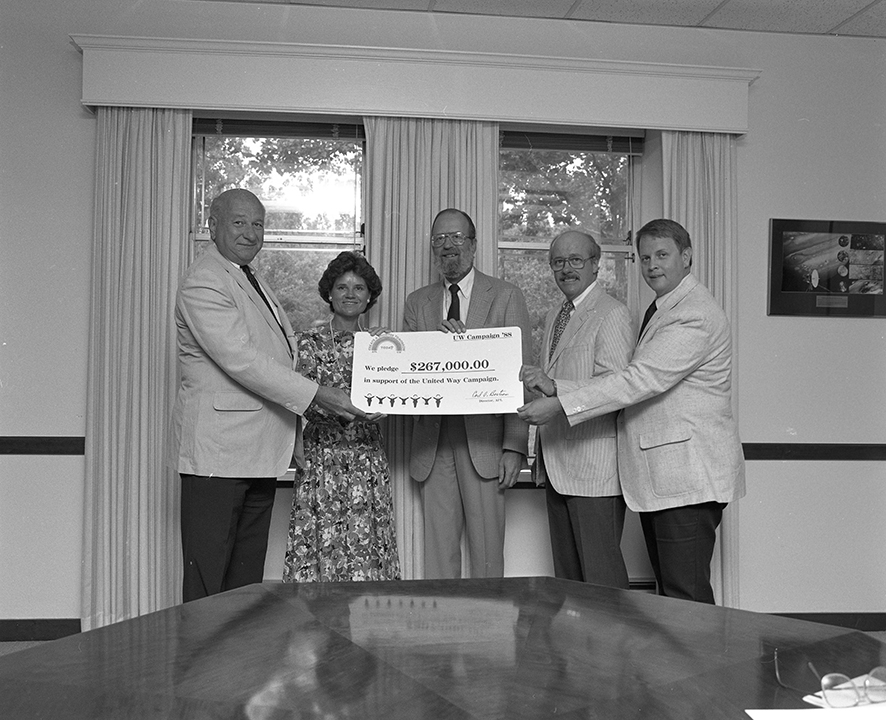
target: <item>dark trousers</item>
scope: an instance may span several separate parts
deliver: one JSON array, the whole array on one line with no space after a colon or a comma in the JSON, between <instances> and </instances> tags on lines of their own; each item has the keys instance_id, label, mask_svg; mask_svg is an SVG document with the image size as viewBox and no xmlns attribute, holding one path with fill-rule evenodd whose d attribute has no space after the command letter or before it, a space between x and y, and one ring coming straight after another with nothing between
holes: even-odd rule
<instances>
[{"instance_id":1,"label":"dark trousers","mask_svg":"<svg viewBox=\"0 0 886 720\"><path fill-rule=\"evenodd\" d=\"M624 589L629 589L629 580L620 545L624 526L626 506L623 496L587 497L562 495L556 491L549 480L546 484L546 498L555 574L557 578L575 580Z\"/></svg>"},{"instance_id":2,"label":"dark trousers","mask_svg":"<svg viewBox=\"0 0 886 720\"><path fill-rule=\"evenodd\" d=\"M272 510L276 491L276 478L226 478L183 475L181 477L181 531L184 569L183 588L183 602L190 601L242 586L262 582Z\"/></svg>"},{"instance_id":3,"label":"dark trousers","mask_svg":"<svg viewBox=\"0 0 886 720\"><path fill-rule=\"evenodd\" d=\"M714 596L710 581L711 565L716 538L716 530L720 523L726 503L708 502L639 514L649 556L658 586L658 594L666 596L714 604Z\"/></svg>"}]
</instances>

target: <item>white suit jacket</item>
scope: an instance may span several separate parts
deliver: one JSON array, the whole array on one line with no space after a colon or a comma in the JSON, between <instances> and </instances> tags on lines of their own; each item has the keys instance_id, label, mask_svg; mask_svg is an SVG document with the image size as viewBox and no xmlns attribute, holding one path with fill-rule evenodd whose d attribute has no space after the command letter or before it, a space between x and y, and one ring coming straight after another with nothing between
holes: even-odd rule
<instances>
[{"instance_id":1,"label":"white suit jacket","mask_svg":"<svg viewBox=\"0 0 886 720\"><path fill-rule=\"evenodd\" d=\"M243 271L223 257L212 243L189 268L180 285L175 308L180 384L173 412L169 460L179 473L223 477L282 477L291 463L297 438L300 446L300 418L316 393L317 385L296 372L292 348L292 328L274 293L264 286L269 301L278 309L280 324L248 281Z\"/></svg>"},{"instance_id":2,"label":"white suit jacket","mask_svg":"<svg viewBox=\"0 0 886 720\"><path fill-rule=\"evenodd\" d=\"M627 307L607 294L601 285L596 284L574 311L552 355L548 358L554 326L560 307L552 308L547 317L539 364L547 375L556 381L558 388L566 381L578 381L619 370L627 366L635 343L635 331ZM621 495L617 466L616 413L610 412L573 426L560 414L552 421L539 427L536 438L535 480L539 483L550 482L559 494L588 497Z\"/></svg>"},{"instance_id":3,"label":"white suit jacket","mask_svg":"<svg viewBox=\"0 0 886 720\"><path fill-rule=\"evenodd\" d=\"M628 367L619 372L581 382L565 383L558 396L571 425L623 408L618 420L618 453L620 480L627 505L634 511L651 511L711 501L727 503L745 495L744 457L731 405L731 338L728 320L712 295L690 274L665 300L643 332Z\"/></svg>"}]
</instances>

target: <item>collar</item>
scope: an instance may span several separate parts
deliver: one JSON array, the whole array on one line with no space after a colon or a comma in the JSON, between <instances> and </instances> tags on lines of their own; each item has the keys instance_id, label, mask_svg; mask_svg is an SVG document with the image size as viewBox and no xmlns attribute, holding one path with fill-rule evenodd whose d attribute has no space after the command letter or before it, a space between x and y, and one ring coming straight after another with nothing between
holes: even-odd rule
<instances>
[{"instance_id":1,"label":"collar","mask_svg":"<svg viewBox=\"0 0 886 720\"><path fill-rule=\"evenodd\" d=\"M595 280L580 295L572 301L575 308L577 308L581 303L585 301L597 284L597 280Z\"/></svg>"},{"instance_id":2,"label":"collar","mask_svg":"<svg viewBox=\"0 0 886 720\"><path fill-rule=\"evenodd\" d=\"M466 297L470 296L475 278L475 268L472 266L467 275L455 284L457 284L462 295ZM444 286L447 292L452 284L444 278Z\"/></svg>"},{"instance_id":3,"label":"collar","mask_svg":"<svg viewBox=\"0 0 886 720\"><path fill-rule=\"evenodd\" d=\"M655 298L656 308L658 309L662 308L665 303L667 299L674 295L687 281L691 276L692 278L692 273L688 273L675 288L664 295L659 297Z\"/></svg>"}]
</instances>

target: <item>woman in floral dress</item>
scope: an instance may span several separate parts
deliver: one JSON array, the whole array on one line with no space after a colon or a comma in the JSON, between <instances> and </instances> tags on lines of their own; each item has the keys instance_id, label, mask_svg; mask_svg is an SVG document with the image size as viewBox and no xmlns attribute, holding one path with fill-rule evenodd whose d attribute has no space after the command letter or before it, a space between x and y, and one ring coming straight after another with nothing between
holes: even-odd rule
<instances>
[{"instance_id":1,"label":"woman in floral dress","mask_svg":"<svg viewBox=\"0 0 886 720\"><path fill-rule=\"evenodd\" d=\"M304 443L305 464L296 474L283 578L284 582L387 580L400 578L388 466L377 421L381 416L375 415L369 420L346 421L312 405L305 414ZM333 312L328 323L296 334L300 373L322 385L350 390L353 354L353 333L361 329L360 318L375 302L381 292L381 282L371 265L358 253L343 252L330 262L319 283L318 290Z\"/></svg>"}]
</instances>

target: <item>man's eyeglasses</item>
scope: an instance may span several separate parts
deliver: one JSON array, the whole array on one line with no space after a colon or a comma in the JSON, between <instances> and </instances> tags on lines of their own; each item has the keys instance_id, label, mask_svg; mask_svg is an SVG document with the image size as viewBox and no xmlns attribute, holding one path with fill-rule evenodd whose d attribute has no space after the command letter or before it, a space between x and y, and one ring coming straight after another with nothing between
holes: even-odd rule
<instances>
[{"instance_id":1,"label":"man's eyeglasses","mask_svg":"<svg viewBox=\"0 0 886 720\"><path fill-rule=\"evenodd\" d=\"M453 245L460 246L464 244L466 240L473 240L475 237L466 235L460 232L449 232L447 233L440 233L432 235L430 239L432 247L442 247L448 239Z\"/></svg>"},{"instance_id":2,"label":"man's eyeglasses","mask_svg":"<svg viewBox=\"0 0 886 720\"><path fill-rule=\"evenodd\" d=\"M595 257L582 258L576 256L572 256L567 258L554 258L548 263L553 271L561 271L567 264L574 269L582 269L588 261L598 259Z\"/></svg>"},{"instance_id":3,"label":"man's eyeglasses","mask_svg":"<svg viewBox=\"0 0 886 720\"><path fill-rule=\"evenodd\" d=\"M853 707L867 702L872 704L886 702L886 667L880 666L874 668L861 678L853 679L842 673L828 673L822 676L811 661L804 657L803 662L807 669L819 679L821 690L821 697L828 706L834 708L842 708ZM784 676L784 669L780 668L778 648L774 652L776 678L782 686L791 689L797 689L786 683Z\"/></svg>"}]
</instances>

